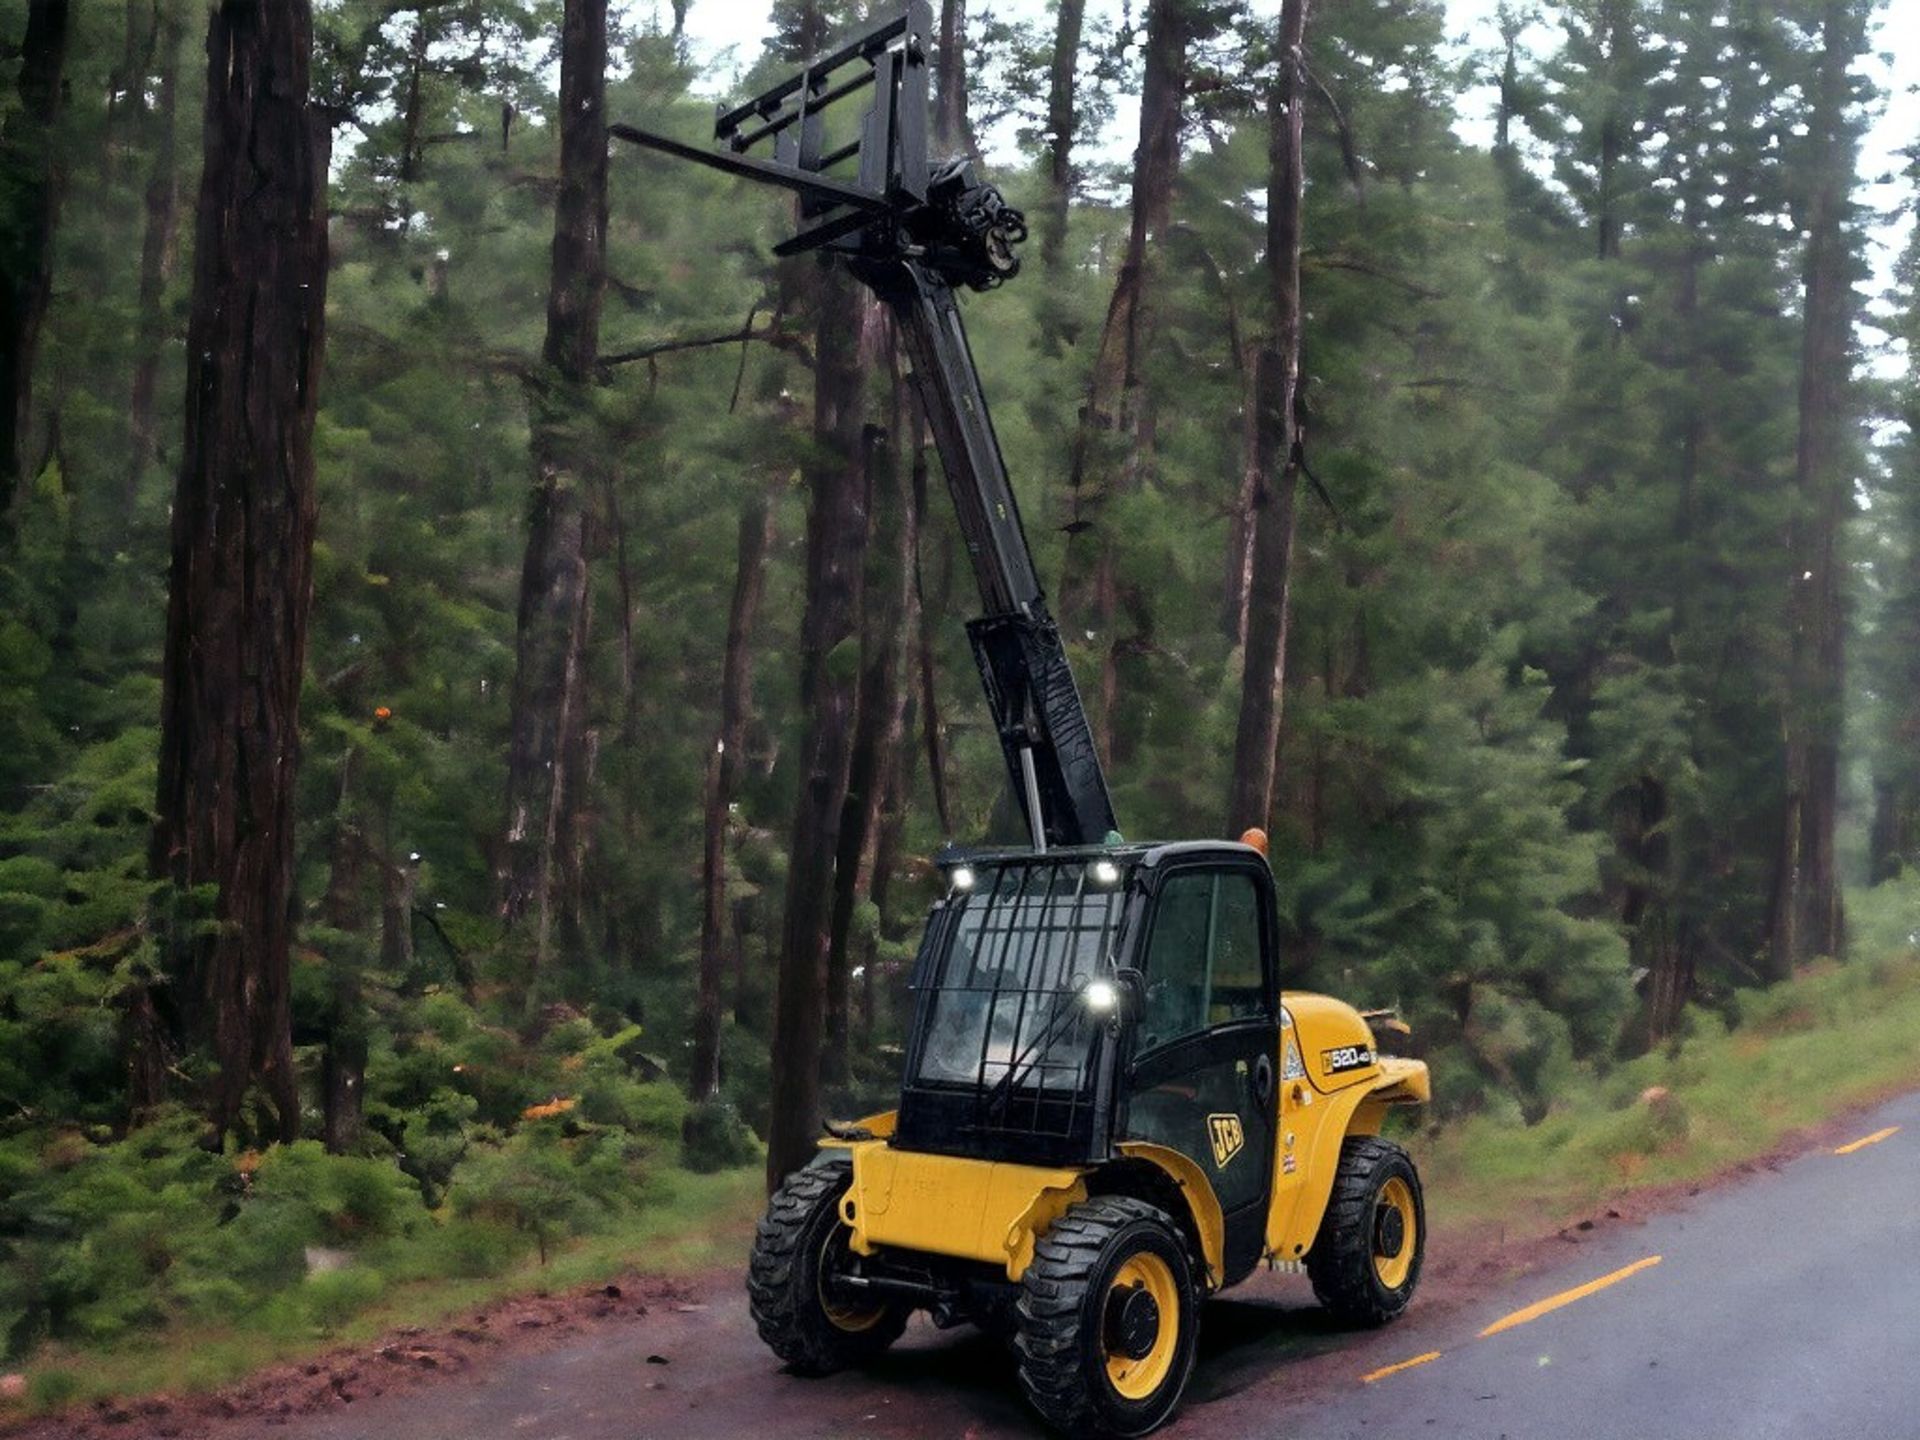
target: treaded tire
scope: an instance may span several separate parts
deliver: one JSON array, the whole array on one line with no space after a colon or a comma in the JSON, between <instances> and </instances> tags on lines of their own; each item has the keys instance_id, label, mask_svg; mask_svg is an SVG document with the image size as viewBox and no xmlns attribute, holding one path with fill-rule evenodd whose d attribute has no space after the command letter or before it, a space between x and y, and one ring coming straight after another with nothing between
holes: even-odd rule
<instances>
[{"instance_id":1,"label":"treaded tire","mask_svg":"<svg viewBox=\"0 0 1920 1440\"><path fill-rule=\"evenodd\" d=\"M1187 1241L1168 1212L1129 1196L1098 1197L1073 1206L1041 1236L1022 1282L1015 1347L1021 1384L1029 1400L1050 1425L1072 1436L1141 1437L1165 1422L1177 1407L1197 1354L1200 1305ZM1129 1262L1144 1254L1164 1266L1177 1300L1177 1325L1165 1374L1149 1394L1134 1399L1121 1394L1110 1377L1105 1339L1109 1296L1117 1276Z\"/></svg>"},{"instance_id":2,"label":"treaded tire","mask_svg":"<svg viewBox=\"0 0 1920 1440\"><path fill-rule=\"evenodd\" d=\"M1373 1136L1349 1136L1344 1143L1329 1204L1315 1240L1306 1257L1306 1266L1315 1294L1325 1309L1342 1323L1358 1327L1379 1327L1403 1313L1417 1284L1424 1256L1425 1225L1423 1192L1413 1162L1400 1146ZM1401 1245L1413 1248L1409 1263L1397 1264L1398 1255L1381 1255L1379 1226L1384 1195L1411 1198L1412 1236L1401 1235ZM1404 1269L1394 1284L1382 1275L1383 1268L1390 1274ZM1397 1180L1404 1192L1388 1190Z\"/></svg>"},{"instance_id":3,"label":"treaded tire","mask_svg":"<svg viewBox=\"0 0 1920 1440\"><path fill-rule=\"evenodd\" d=\"M900 1338L911 1312L909 1306L883 1302L853 1330L830 1316L821 1289L821 1265L842 1226L838 1203L851 1181L851 1161L838 1158L809 1166L789 1176L772 1197L757 1227L748 1273L750 1308L761 1338L798 1376L820 1377L874 1358Z\"/></svg>"}]
</instances>

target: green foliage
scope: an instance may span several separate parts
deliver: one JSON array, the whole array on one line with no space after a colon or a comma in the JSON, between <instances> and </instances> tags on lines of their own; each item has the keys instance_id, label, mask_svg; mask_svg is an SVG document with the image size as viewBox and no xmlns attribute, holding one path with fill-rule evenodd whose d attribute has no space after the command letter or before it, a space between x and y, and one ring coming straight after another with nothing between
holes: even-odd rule
<instances>
[{"instance_id":1,"label":"green foliage","mask_svg":"<svg viewBox=\"0 0 1920 1440\"><path fill-rule=\"evenodd\" d=\"M253 1170L244 1215L275 1205L308 1218L316 1226L306 1243L348 1246L401 1234L417 1222L421 1213L419 1187L385 1163L359 1157L328 1154L318 1142L304 1141L268 1149Z\"/></svg>"},{"instance_id":2,"label":"green foliage","mask_svg":"<svg viewBox=\"0 0 1920 1440\"><path fill-rule=\"evenodd\" d=\"M1683 1035L1602 1075L1576 1074L1559 1088L1548 1115L1530 1126L1495 1107L1424 1138L1422 1163L1431 1213L1446 1223L1476 1222L1509 1227L1521 1212L1552 1225L1584 1211L1627 1186L1700 1180L1773 1149L1846 1108L1876 1101L1909 1085L1911 1048L1920 1042L1920 957L1910 948L1891 953L1863 952L1853 964L1828 964L1767 990L1744 991L1734 1027L1716 1012L1693 1012Z\"/></svg>"},{"instance_id":3,"label":"green foliage","mask_svg":"<svg viewBox=\"0 0 1920 1440\"><path fill-rule=\"evenodd\" d=\"M1871 960L1890 955L1909 954L1920 949L1920 875L1909 870L1896 879L1849 896L1850 945L1856 955Z\"/></svg>"},{"instance_id":4,"label":"green foliage","mask_svg":"<svg viewBox=\"0 0 1920 1440\"><path fill-rule=\"evenodd\" d=\"M175 1318L240 1316L303 1286L311 1247L355 1247L399 1242L428 1223L415 1186L388 1163L327 1154L314 1142L235 1156L212 1154L197 1146L197 1121L176 1115L116 1141L97 1142L70 1132L47 1141L25 1136L9 1143L0 1158L0 1247L7 1259L0 1303L8 1353L17 1354L42 1337L104 1342ZM316 1275L331 1307L353 1291L347 1282Z\"/></svg>"},{"instance_id":5,"label":"green foliage","mask_svg":"<svg viewBox=\"0 0 1920 1440\"><path fill-rule=\"evenodd\" d=\"M341 1270L318 1273L309 1277L297 1293L297 1305L302 1316L322 1335L331 1335L356 1314L368 1308L382 1296L386 1283L378 1272L355 1268Z\"/></svg>"},{"instance_id":6,"label":"green foliage","mask_svg":"<svg viewBox=\"0 0 1920 1440\"><path fill-rule=\"evenodd\" d=\"M501 1143L477 1148L461 1165L453 1192L454 1212L468 1219L505 1226L532 1237L544 1266L554 1241L565 1234L589 1232L606 1224L612 1216L644 1195L647 1181L646 1160L650 1146L630 1133L554 1117L527 1126Z\"/></svg>"},{"instance_id":7,"label":"green foliage","mask_svg":"<svg viewBox=\"0 0 1920 1440\"><path fill-rule=\"evenodd\" d=\"M398 1124L400 1140L393 1157L330 1154L315 1140L224 1156L201 1149L198 1122L174 1113L117 1141L106 1133L24 1131L0 1143L0 1331L8 1355L19 1355L43 1338L100 1344L169 1322L257 1317L284 1333L329 1333L380 1298L390 1280L498 1275L532 1243L543 1260L562 1239L605 1229L660 1195L658 1177L675 1159L687 1106L676 1086L635 1078L618 1057L636 1029L601 1037L589 1025L543 1047L555 1071L585 1078L583 1095L536 1106L509 1131L475 1122L476 1099L443 1086L416 1109L368 1111L370 1122ZM703 1152L706 1170L751 1160L753 1143L733 1133ZM458 1011L434 1007L443 1034L469 1033ZM426 1207L445 1198L450 1213L436 1217Z\"/></svg>"},{"instance_id":8,"label":"green foliage","mask_svg":"<svg viewBox=\"0 0 1920 1440\"><path fill-rule=\"evenodd\" d=\"M29 1390L29 1401L38 1410L54 1410L64 1407L76 1397L80 1389L78 1378L71 1372L55 1367L36 1372Z\"/></svg>"},{"instance_id":9,"label":"green foliage","mask_svg":"<svg viewBox=\"0 0 1920 1440\"><path fill-rule=\"evenodd\" d=\"M751 1164L760 1158L760 1148L751 1130L732 1106L721 1099L695 1103L688 1109L683 1125L683 1164L695 1173L708 1174Z\"/></svg>"}]
</instances>

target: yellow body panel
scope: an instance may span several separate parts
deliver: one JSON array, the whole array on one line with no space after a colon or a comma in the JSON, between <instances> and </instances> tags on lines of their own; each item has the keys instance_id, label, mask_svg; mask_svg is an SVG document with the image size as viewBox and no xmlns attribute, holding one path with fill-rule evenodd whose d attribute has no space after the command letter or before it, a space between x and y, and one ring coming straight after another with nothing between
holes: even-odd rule
<instances>
[{"instance_id":1,"label":"yellow body panel","mask_svg":"<svg viewBox=\"0 0 1920 1440\"><path fill-rule=\"evenodd\" d=\"M1356 1009L1331 997L1305 992L1283 992L1282 999L1285 1012L1290 1018L1308 1080L1322 1093L1335 1093L1378 1077L1373 1034Z\"/></svg>"},{"instance_id":2,"label":"yellow body panel","mask_svg":"<svg viewBox=\"0 0 1920 1440\"><path fill-rule=\"evenodd\" d=\"M1279 1261L1302 1258L1315 1238L1329 1200L1344 1141L1349 1134L1377 1134L1387 1105L1425 1102L1430 1096L1430 1080L1425 1062L1375 1054L1372 1032L1356 1010L1330 997L1291 991L1283 995L1286 1020L1281 1033L1280 1112L1266 1239L1268 1254Z\"/></svg>"},{"instance_id":3,"label":"yellow body panel","mask_svg":"<svg viewBox=\"0 0 1920 1440\"><path fill-rule=\"evenodd\" d=\"M1040 1167L898 1150L877 1139L846 1144L853 1161L853 1182L842 1202L842 1217L853 1232L848 1243L854 1252L867 1255L884 1246L987 1262L1004 1267L1009 1278L1017 1281L1031 1262L1034 1242L1068 1207L1087 1197L1081 1169Z\"/></svg>"}]
</instances>

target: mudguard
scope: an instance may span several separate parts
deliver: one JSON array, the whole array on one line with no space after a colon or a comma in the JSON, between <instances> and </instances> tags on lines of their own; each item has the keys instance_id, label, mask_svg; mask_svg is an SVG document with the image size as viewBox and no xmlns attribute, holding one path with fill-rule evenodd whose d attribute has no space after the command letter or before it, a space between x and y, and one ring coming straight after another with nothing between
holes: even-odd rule
<instances>
[{"instance_id":1,"label":"mudguard","mask_svg":"<svg viewBox=\"0 0 1920 1440\"><path fill-rule=\"evenodd\" d=\"M1349 1134L1377 1134L1388 1106L1425 1103L1430 1097L1430 1078L1425 1062L1377 1054L1371 1029L1355 1009L1329 997L1292 992L1283 997L1281 1115L1266 1239L1269 1257L1286 1262L1301 1259L1315 1239L1331 1195L1344 1143Z\"/></svg>"}]
</instances>

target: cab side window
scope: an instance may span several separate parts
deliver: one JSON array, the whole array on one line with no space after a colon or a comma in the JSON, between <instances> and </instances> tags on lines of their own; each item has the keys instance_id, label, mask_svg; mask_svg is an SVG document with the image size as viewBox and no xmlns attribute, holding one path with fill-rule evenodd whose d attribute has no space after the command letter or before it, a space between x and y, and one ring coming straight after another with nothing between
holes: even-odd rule
<instances>
[{"instance_id":1,"label":"cab side window","mask_svg":"<svg viewBox=\"0 0 1920 1440\"><path fill-rule=\"evenodd\" d=\"M1215 877L1208 1024L1217 1024L1269 1014L1262 958L1260 912L1261 893L1253 877L1242 871L1222 873Z\"/></svg>"},{"instance_id":2,"label":"cab side window","mask_svg":"<svg viewBox=\"0 0 1920 1440\"><path fill-rule=\"evenodd\" d=\"M1145 1051L1205 1028L1207 1008L1207 940L1211 921L1213 876L1199 872L1174 875L1161 888L1149 944L1146 967L1147 996L1140 1044Z\"/></svg>"},{"instance_id":3,"label":"cab side window","mask_svg":"<svg viewBox=\"0 0 1920 1440\"><path fill-rule=\"evenodd\" d=\"M1244 871L1191 871L1173 875L1161 888L1145 963L1147 998L1139 1045L1143 1052L1224 1023L1268 1014L1261 947L1260 891L1253 877Z\"/></svg>"}]
</instances>

